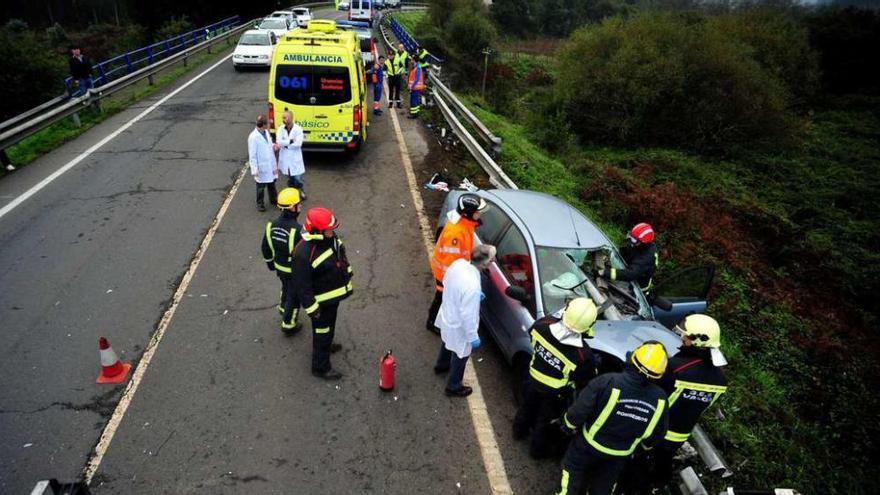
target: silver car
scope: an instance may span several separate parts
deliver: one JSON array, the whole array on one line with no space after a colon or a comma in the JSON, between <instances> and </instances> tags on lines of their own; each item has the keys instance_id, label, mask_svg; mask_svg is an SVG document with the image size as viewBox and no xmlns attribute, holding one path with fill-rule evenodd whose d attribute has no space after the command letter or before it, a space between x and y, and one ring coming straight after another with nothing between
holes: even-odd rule
<instances>
[{"instance_id":1,"label":"silver car","mask_svg":"<svg viewBox=\"0 0 880 495\"><path fill-rule=\"evenodd\" d=\"M618 369L628 353L646 340L656 340L664 344L672 355L677 351L680 339L670 328L689 315L706 309L706 298L714 273L711 267L690 268L675 274L652 289L650 301L635 282L611 282L595 275L594 269L608 262L616 268L624 268L625 264L617 249L599 228L575 208L556 198L539 192L520 190L481 190L474 193L486 200L490 206L481 216L481 224L476 230L475 244L488 243L497 246L497 258L484 275L484 292L486 296L481 308L481 322L494 338L506 359L515 368L517 380L525 379L532 350L528 331L536 319L559 312L572 297L591 297L600 307L599 319L594 326L595 336L588 344L601 358L601 371ZM454 208L458 197L466 191L450 191L444 203L439 221L440 228L446 222L446 212Z\"/></svg>"}]
</instances>

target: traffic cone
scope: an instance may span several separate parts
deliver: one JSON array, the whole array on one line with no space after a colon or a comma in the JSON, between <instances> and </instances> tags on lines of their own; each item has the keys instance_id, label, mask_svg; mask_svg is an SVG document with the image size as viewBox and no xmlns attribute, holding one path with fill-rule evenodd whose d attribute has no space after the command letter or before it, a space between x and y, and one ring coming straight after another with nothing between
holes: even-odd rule
<instances>
[{"instance_id":1,"label":"traffic cone","mask_svg":"<svg viewBox=\"0 0 880 495\"><path fill-rule=\"evenodd\" d=\"M99 338L99 351L102 370L95 383L105 384L106 383L117 384L125 381L131 368L131 364L121 362L105 337Z\"/></svg>"}]
</instances>

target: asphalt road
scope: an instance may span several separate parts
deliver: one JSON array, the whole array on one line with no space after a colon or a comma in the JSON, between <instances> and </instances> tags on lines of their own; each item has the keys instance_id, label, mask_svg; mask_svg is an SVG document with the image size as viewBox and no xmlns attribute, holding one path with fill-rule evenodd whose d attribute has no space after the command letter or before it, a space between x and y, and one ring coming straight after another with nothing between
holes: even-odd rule
<instances>
[{"instance_id":1,"label":"asphalt road","mask_svg":"<svg viewBox=\"0 0 880 495\"><path fill-rule=\"evenodd\" d=\"M345 346L333 364L347 376L336 384L317 380L309 374L310 328L293 337L282 336L275 306L280 284L261 261L258 245L265 224L275 213L256 211L249 177L238 190L91 484L96 493L357 493L490 493L489 485L465 400L445 398L442 380L431 371L440 340L421 327L433 291L428 265L394 130L388 114L371 121L369 143L357 157L306 155L308 206L326 205L338 215L355 272L355 294L342 304L336 340ZM98 369L97 338L105 334L123 358L135 364L246 158L245 140L254 116L265 108L266 72L236 73L223 63L0 220L0 319L4 338L0 342L0 493L27 493L37 480L52 477L71 480L79 477L121 393L122 387L95 385ZM516 493L549 493L558 474L555 461L537 463L527 458L525 445L509 439L514 408L509 387L509 371L490 341L473 358L510 482ZM146 101L112 118L0 183L1 206L153 103ZM422 181L432 172L426 135L419 122L400 120L417 175ZM378 360L386 349L393 349L398 361L398 386L392 394L378 391Z\"/></svg>"}]
</instances>

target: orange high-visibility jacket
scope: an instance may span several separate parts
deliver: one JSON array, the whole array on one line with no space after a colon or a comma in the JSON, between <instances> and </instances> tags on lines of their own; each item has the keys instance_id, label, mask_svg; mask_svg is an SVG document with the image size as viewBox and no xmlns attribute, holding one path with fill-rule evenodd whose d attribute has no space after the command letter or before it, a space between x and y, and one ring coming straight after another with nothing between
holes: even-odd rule
<instances>
[{"instance_id":1,"label":"orange high-visibility jacket","mask_svg":"<svg viewBox=\"0 0 880 495\"><path fill-rule=\"evenodd\" d=\"M462 258L470 261L472 252L474 236L474 231L478 223L463 217L453 210L448 215L448 220L442 230L433 252L431 260L432 273L437 281L442 281L448 267L456 260ZM438 285L438 289L442 290L442 287Z\"/></svg>"}]
</instances>

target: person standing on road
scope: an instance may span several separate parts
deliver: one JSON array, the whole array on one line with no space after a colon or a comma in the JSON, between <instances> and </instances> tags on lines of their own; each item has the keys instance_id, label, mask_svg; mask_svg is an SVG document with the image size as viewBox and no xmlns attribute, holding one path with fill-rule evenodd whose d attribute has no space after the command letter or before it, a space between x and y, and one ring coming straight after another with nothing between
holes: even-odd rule
<instances>
[{"instance_id":1,"label":"person standing on road","mask_svg":"<svg viewBox=\"0 0 880 495\"><path fill-rule=\"evenodd\" d=\"M549 423L563 414L572 394L584 388L597 373L593 354L585 340L593 337L593 324L597 317L598 309L590 298L580 297L569 301L561 316L547 316L536 321L530 331L533 353L529 368L529 376L523 401L518 410L513 425L513 435L515 439L525 438L534 426L529 454L536 459L561 453L558 448L566 443L559 433L559 429Z\"/></svg>"},{"instance_id":2,"label":"person standing on road","mask_svg":"<svg viewBox=\"0 0 880 495\"><path fill-rule=\"evenodd\" d=\"M408 76L408 89L410 92L410 111L409 118L412 119L418 118L421 106L421 95L425 88L425 75L420 62L416 61L413 65L413 67Z\"/></svg>"},{"instance_id":3,"label":"person standing on road","mask_svg":"<svg viewBox=\"0 0 880 495\"><path fill-rule=\"evenodd\" d=\"M401 97L400 92L403 80L407 75L407 71L409 63L409 56L403 44L399 44L395 55L394 53L393 63L395 78L395 98L393 102L397 102L397 108L402 108Z\"/></svg>"},{"instance_id":4,"label":"person standing on road","mask_svg":"<svg viewBox=\"0 0 880 495\"><path fill-rule=\"evenodd\" d=\"M639 486L629 489L626 494L653 493L651 488L666 486L672 479L673 457L688 438L704 412L715 403L727 389L728 382L720 367L726 365L726 361L720 351L720 328L716 320L708 315L692 314L674 328L681 336L682 344L677 354L671 358L666 372L659 383L669 396L669 426L663 440L651 453L651 460L639 455L631 464L633 475L627 478Z\"/></svg>"},{"instance_id":5,"label":"person standing on road","mask_svg":"<svg viewBox=\"0 0 880 495\"><path fill-rule=\"evenodd\" d=\"M301 199L299 190L295 188L286 188L279 192L277 203L281 212L280 216L273 221L266 224L261 246L263 257L270 271L275 271L282 285L281 298L278 308L282 316L281 330L289 335L296 333L301 329L301 325L297 324L297 319L299 306L294 287L292 268L292 253L295 246L301 237L300 226L297 220L300 210Z\"/></svg>"},{"instance_id":6,"label":"person standing on road","mask_svg":"<svg viewBox=\"0 0 880 495\"><path fill-rule=\"evenodd\" d=\"M656 445L666 433L668 423L667 394L654 382L662 377L667 367L667 354L663 344L649 340L630 353L623 371L618 373L607 373L594 378L580 394L575 402L557 423L564 432L574 436L562 461L562 473L558 495L583 494L586 490L591 495L610 495L626 461L640 444L647 449Z\"/></svg>"},{"instance_id":7,"label":"person standing on road","mask_svg":"<svg viewBox=\"0 0 880 495\"><path fill-rule=\"evenodd\" d=\"M479 219L482 213L488 206L485 200L474 194L466 193L458 198L456 210L447 213L447 221L439 235L431 259L431 267L435 282L435 295L429 310L425 328L431 331L440 332L435 322L443 298L443 279L448 268L455 260L460 259L470 260L475 228L479 225Z\"/></svg>"},{"instance_id":8,"label":"person standing on road","mask_svg":"<svg viewBox=\"0 0 880 495\"><path fill-rule=\"evenodd\" d=\"M443 281L445 288L436 323L441 330L442 340L438 358L433 370L438 374L448 372L445 390L446 396L465 397L472 393L472 387L463 385L462 381L467 361L472 351L478 349L481 344L478 332L480 317L480 305L483 295L481 288L481 273L494 259L496 250L494 246L483 244L474 249L470 261L458 258L447 270Z\"/></svg>"},{"instance_id":9,"label":"person standing on road","mask_svg":"<svg viewBox=\"0 0 880 495\"><path fill-rule=\"evenodd\" d=\"M380 104L382 95L384 75L386 60L384 56L379 56L377 61L373 63L371 67L367 72L369 78L373 87L373 96L374 100L373 105L373 114L377 116L381 115L383 113Z\"/></svg>"},{"instance_id":10,"label":"person standing on road","mask_svg":"<svg viewBox=\"0 0 880 495\"><path fill-rule=\"evenodd\" d=\"M249 134L248 141L249 162L251 174L256 183L256 199L258 211L266 211L264 200L264 191L268 188L269 201L272 205L276 205L277 194L275 182L278 176L278 166L275 154L278 144L273 144L266 127L266 118L263 114L257 116L255 129Z\"/></svg>"},{"instance_id":11,"label":"person standing on road","mask_svg":"<svg viewBox=\"0 0 880 495\"><path fill-rule=\"evenodd\" d=\"M318 207L308 210L303 227L302 239L295 247L293 254L293 268L294 282L300 303L310 317L313 331L312 374L323 379L338 380L343 375L331 367L330 355L340 350L342 345L333 342L334 338L339 303L353 293L352 278L352 269L348 261L343 241L334 233L340 224L331 211L325 208Z\"/></svg>"},{"instance_id":12,"label":"person standing on road","mask_svg":"<svg viewBox=\"0 0 880 495\"><path fill-rule=\"evenodd\" d=\"M306 199L305 195L303 178L305 171L302 149L304 134L302 127L295 123L293 113L289 110L285 110L282 115L283 125L278 130L276 143L279 147L279 168L282 173L288 176L288 187L298 189L302 200Z\"/></svg>"},{"instance_id":13,"label":"person standing on road","mask_svg":"<svg viewBox=\"0 0 880 495\"><path fill-rule=\"evenodd\" d=\"M616 269L607 267L600 271L599 276L608 276L610 280L633 281L639 284L643 292L647 293L651 289L653 276L659 263L658 248L654 242L655 233L650 224L640 223L633 227L627 236L625 243L620 250L622 256L627 265L626 269Z\"/></svg>"},{"instance_id":14,"label":"person standing on road","mask_svg":"<svg viewBox=\"0 0 880 495\"><path fill-rule=\"evenodd\" d=\"M394 102L400 98L400 77L396 76L395 58L395 54L393 51L389 50L383 66L383 71L387 81L389 94L389 102L388 107L389 109L393 108Z\"/></svg>"},{"instance_id":15,"label":"person standing on road","mask_svg":"<svg viewBox=\"0 0 880 495\"><path fill-rule=\"evenodd\" d=\"M75 45L71 47L71 55L69 62L70 74L77 86L71 96L76 97L83 95L88 89L92 87L92 82L91 73L92 69L90 60L84 55L83 55L79 46Z\"/></svg>"}]
</instances>

